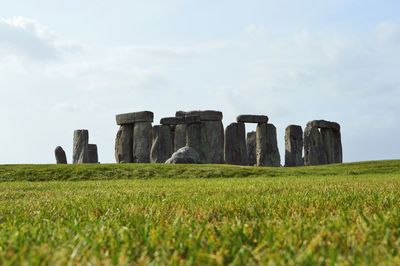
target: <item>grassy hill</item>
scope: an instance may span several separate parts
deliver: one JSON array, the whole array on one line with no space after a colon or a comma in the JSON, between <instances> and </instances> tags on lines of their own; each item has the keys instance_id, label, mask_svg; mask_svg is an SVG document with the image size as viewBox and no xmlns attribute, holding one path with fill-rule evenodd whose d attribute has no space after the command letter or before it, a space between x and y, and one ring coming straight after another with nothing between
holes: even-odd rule
<instances>
[{"instance_id":1,"label":"grassy hill","mask_svg":"<svg viewBox=\"0 0 400 266\"><path fill-rule=\"evenodd\" d=\"M40 264L123 265L171 264L219 265L223 264L244 265L270 264L285 265L366 265L400 265L400 161L378 161L313 167L285 168L265 168L218 165L164 165L142 164L114 165L0 165L0 248L0 265Z\"/></svg>"},{"instance_id":2,"label":"grassy hill","mask_svg":"<svg viewBox=\"0 0 400 266\"><path fill-rule=\"evenodd\" d=\"M318 166L300 167L294 167L288 168L235 166L229 165L180 165L158 164L96 164L72 165L0 165L0 181L23 181L84 180L136 179L163 178L232 178L255 177L286 177L290 176L297 177L332 176L358 176L388 174L400 174L400 161L393 160L391 161L376 161Z\"/></svg>"}]
</instances>

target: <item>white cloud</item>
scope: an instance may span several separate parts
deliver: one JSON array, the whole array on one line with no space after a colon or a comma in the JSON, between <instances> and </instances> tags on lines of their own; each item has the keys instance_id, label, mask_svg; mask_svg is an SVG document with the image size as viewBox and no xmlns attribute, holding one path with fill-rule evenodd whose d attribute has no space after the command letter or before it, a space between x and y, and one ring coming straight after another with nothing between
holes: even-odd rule
<instances>
[{"instance_id":1,"label":"white cloud","mask_svg":"<svg viewBox=\"0 0 400 266\"><path fill-rule=\"evenodd\" d=\"M61 56L81 51L83 48L74 42L62 40L58 35L53 32L47 27L34 20L19 16L17 17L0 19L0 52L4 55L22 56L39 60L47 60L54 59Z\"/></svg>"}]
</instances>

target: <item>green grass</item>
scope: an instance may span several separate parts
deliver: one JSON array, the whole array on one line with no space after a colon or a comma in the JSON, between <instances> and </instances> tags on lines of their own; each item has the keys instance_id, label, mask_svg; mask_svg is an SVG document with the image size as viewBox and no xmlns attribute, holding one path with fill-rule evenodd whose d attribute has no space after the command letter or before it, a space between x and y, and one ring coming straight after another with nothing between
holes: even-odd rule
<instances>
[{"instance_id":1,"label":"green grass","mask_svg":"<svg viewBox=\"0 0 400 266\"><path fill-rule=\"evenodd\" d=\"M269 168L199 165L10 165L0 166L0 259L0 265L41 264L121 265L174 264L218 265L223 264L246 265L268 264L275 265L400 265L400 161L378 161L359 163L311 167L289 168Z\"/></svg>"}]
</instances>

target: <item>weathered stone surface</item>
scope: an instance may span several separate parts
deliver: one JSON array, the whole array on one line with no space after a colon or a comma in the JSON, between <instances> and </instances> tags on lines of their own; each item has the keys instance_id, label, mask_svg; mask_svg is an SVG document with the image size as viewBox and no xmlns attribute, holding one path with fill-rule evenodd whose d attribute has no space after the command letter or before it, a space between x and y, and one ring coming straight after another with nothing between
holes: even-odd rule
<instances>
[{"instance_id":1,"label":"weathered stone surface","mask_svg":"<svg viewBox=\"0 0 400 266\"><path fill-rule=\"evenodd\" d=\"M74 131L73 144L73 164L77 164L86 163L88 162L88 140L89 136L88 134L88 130L82 130L84 129L80 130L76 130Z\"/></svg>"},{"instance_id":2,"label":"weathered stone surface","mask_svg":"<svg viewBox=\"0 0 400 266\"><path fill-rule=\"evenodd\" d=\"M257 162L257 166L269 166L280 167L280 157L279 150L277 144L276 128L273 124L259 123L256 129L256 144Z\"/></svg>"},{"instance_id":3,"label":"weathered stone surface","mask_svg":"<svg viewBox=\"0 0 400 266\"><path fill-rule=\"evenodd\" d=\"M237 122L250 123L268 123L268 116L262 115L238 115L236 119Z\"/></svg>"},{"instance_id":4,"label":"weathered stone surface","mask_svg":"<svg viewBox=\"0 0 400 266\"><path fill-rule=\"evenodd\" d=\"M304 165L316 165L325 164L328 162L323 140L319 129L316 127L307 126L304 131Z\"/></svg>"},{"instance_id":5,"label":"weathered stone surface","mask_svg":"<svg viewBox=\"0 0 400 266\"><path fill-rule=\"evenodd\" d=\"M304 165L302 154L303 148L303 132L301 126L295 125L290 125L286 128L285 133L285 166L299 166Z\"/></svg>"},{"instance_id":6,"label":"weathered stone surface","mask_svg":"<svg viewBox=\"0 0 400 266\"><path fill-rule=\"evenodd\" d=\"M160 120L160 124L165 125L173 125L184 124L199 123L201 122L200 117L201 116L192 116L188 115L190 116L178 117L171 117L163 118Z\"/></svg>"},{"instance_id":7,"label":"weathered stone surface","mask_svg":"<svg viewBox=\"0 0 400 266\"><path fill-rule=\"evenodd\" d=\"M153 127L153 134L152 132L153 140L150 155L150 161L153 163L165 163L167 159L169 159L171 156L173 152L173 147L171 137L171 131L169 126L167 125L162 125L158 126L158 125Z\"/></svg>"},{"instance_id":8,"label":"weathered stone surface","mask_svg":"<svg viewBox=\"0 0 400 266\"><path fill-rule=\"evenodd\" d=\"M328 164L333 163L342 163L342 150L341 137L340 130L338 130L331 128L321 128L320 130L322 138L324 145L325 151L327 158L327 162Z\"/></svg>"},{"instance_id":9,"label":"weathered stone surface","mask_svg":"<svg viewBox=\"0 0 400 266\"><path fill-rule=\"evenodd\" d=\"M247 151L248 165L253 166L254 166L257 164L256 155L256 132L254 131L247 133L246 145Z\"/></svg>"},{"instance_id":10,"label":"weathered stone surface","mask_svg":"<svg viewBox=\"0 0 400 266\"><path fill-rule=\"evenodd\" d=\"M179 150L172 154L171 158L170 158L164 163L169 164L196 164L200 163L200 160L199 155L196 150L187 146L180 148Z\"/></svg>"},{"instance_id":11,"label":"weathered stone surface","mask_svg":"<svg viewBox=\"0 0 400 266\"><path fill-rule=\"evenodd\" d=\"M132 124L139 122L153 122L154 116L153 112L147 111L142 111L140 112L136 112L120 114L116 115L116 121L117 125L121 125Z\"/></svg>"},{"instance_id":12,"label":"weathered stone surface","mask_svg":"<svg viewBox=\"0 0 400 266\"><path fill-rule=\"evenodd\" d=\"M229 164L240 165L248 165L246 144L245 127L244 123L230 123L225 130L225 136L224 151L225 163Z\"/></svg>"},{"instance_id":13,"label":"weathered stone surface","mask_svg":"<svg viewBox=\"0 0 400 266\"><path fill-rule=\"evenodd\" d=\"M342 163L342 147L341 140L340 125L335 122L331 122L323 120L314 120L309 122L308 121L304 134L304 161L305 165L316 165L334 163Z\"/></svg>"},{"instance_id":14,"label":"weathered stone surface","mask_svg":"<svg viewBox=\"0 0 400 266\"><path fill-rule=\"evenodd\" d=\"M324 120L314 120L307 123L307 127L327 128L335 129L336 130L340 130L340 125L338 123Z\"/></svg>"},{"instance_id":15,"label":"weathered stone surface","mask_svg":"<svg viewBox=\"0 0 400 266\"><path fill-rule=\"evenodd\" d=\"M224 164L224 132L223 125L221 121L204 121L200 124L191 124L187 126L186 141L186 145L195 149L199 154L201 163L216 164Z\"/></svg>"},{"instance_id":16,"label":"weathered stone surface","mask_svg":"<svg viewBox=\"0 0 400 266\"><path fill-rule=\"evenodd\" d=\"M203 121L222 121L223 116L222 112L218 111L210 110L207 110L203 111L191 111L187 112L181 111L177 111L175 116L178 117L197 116L199 116L202 122Z\"/></svg>"},{"instance_id":17,"label":"weathered stone surface","mask_svg":"<svg viewBox=\"0 0 400 266\"><path fill-rule=\"evenodd\" d=\"M67 160L65 151L64 150L61 146L57 146L55 150L56 165L57 164L67 164Z\"/></svg>"},{"instance_id":18,"label":"weathered stone surface","mask_svg":"<svg viewBox=\"0 0 400 266\"><path fill-rule=\"evenodd\" d=\"M118 131L115 142L115 154L116 162L119 163L132 163L133 161L133 132L134 128L133 125L121 125Z\"/></svg>"},{"instance_id":19,"label":"weathered stone surface","mask_svg":"<svg viewBox=\"0 0 400 266\"><path fill-rule=\"evenodd\" d=\"M133 139L133 162L136 163L149 163L150 161L150 154L152 139L152 126L150 122L138 122L134 124Z\"/></svg>"},{"instance_id":20,"label":"weathered stone surface","mask_svg":"<svg viewBox=\"0 0 400 266\"><path fill-rule=\"evenodd\" d=\"M95 144L88 144L88 163L98 163L98 152L97 145Z\"/></svg>"},{"instance_id":21,"label":"weathered stone surface","mask_svg":"<svg viewBox=\"0 0 400 266\"><path fill-rule=\"evenodd\" d=\"M180 149L181 148L186 146L186 137L187 125L183 124L179 124L177 125L176 125L174 133L174 151L176 151Z\"/></svg>"},{"instance_id":22,"label":"weathered stone surface","mask_svg":"<svg viewBox=\"0 0 400 266\"><path fill-rule=\"evenodd\" d=\"M204 152L203 153L203 148L202 146L205 141L205 137L203 133L203 124L190 124L192 125L187 125L186 130L186 146L187 146L197 151L199 155L200 161L202 163L206 163L206 156Z\"/></svg>"}]
</instances>

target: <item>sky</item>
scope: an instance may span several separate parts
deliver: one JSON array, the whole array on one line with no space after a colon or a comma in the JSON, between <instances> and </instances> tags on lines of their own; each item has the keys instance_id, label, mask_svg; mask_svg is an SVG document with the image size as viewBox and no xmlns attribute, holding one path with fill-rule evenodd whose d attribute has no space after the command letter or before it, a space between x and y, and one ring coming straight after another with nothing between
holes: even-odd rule
<instances>
[{"instance_id":1,"label":"sky","mask_svg":"<svg viewBox=\"0 0 400 266\"><path fill-rule=\"evenodd\" d=\"M55 163L54 148L59 145L65 149L70 163L72 156L73 130L88 128L91 142L98 145L100 163L114 163L114 141L118 129L114 116L119 113L149 110L155 113L154 126L162 117L173 116L177 110L221 110L224 115L224 126L233 123L238 114L264 114L277 128L278 142L283 163L284 155L284 132L287 125L296 124L304 128L307 122L318 118L341 123L344 162L400 158L400 1L396 0L301 0L245 0L201 0L120 0L108 1L80 0L56 1L52 0L10 1L0 0L0 158L0 164L29 163ZM246 124L246 131L255 130L255 125Z\"/></svg>"}]
</instances>

